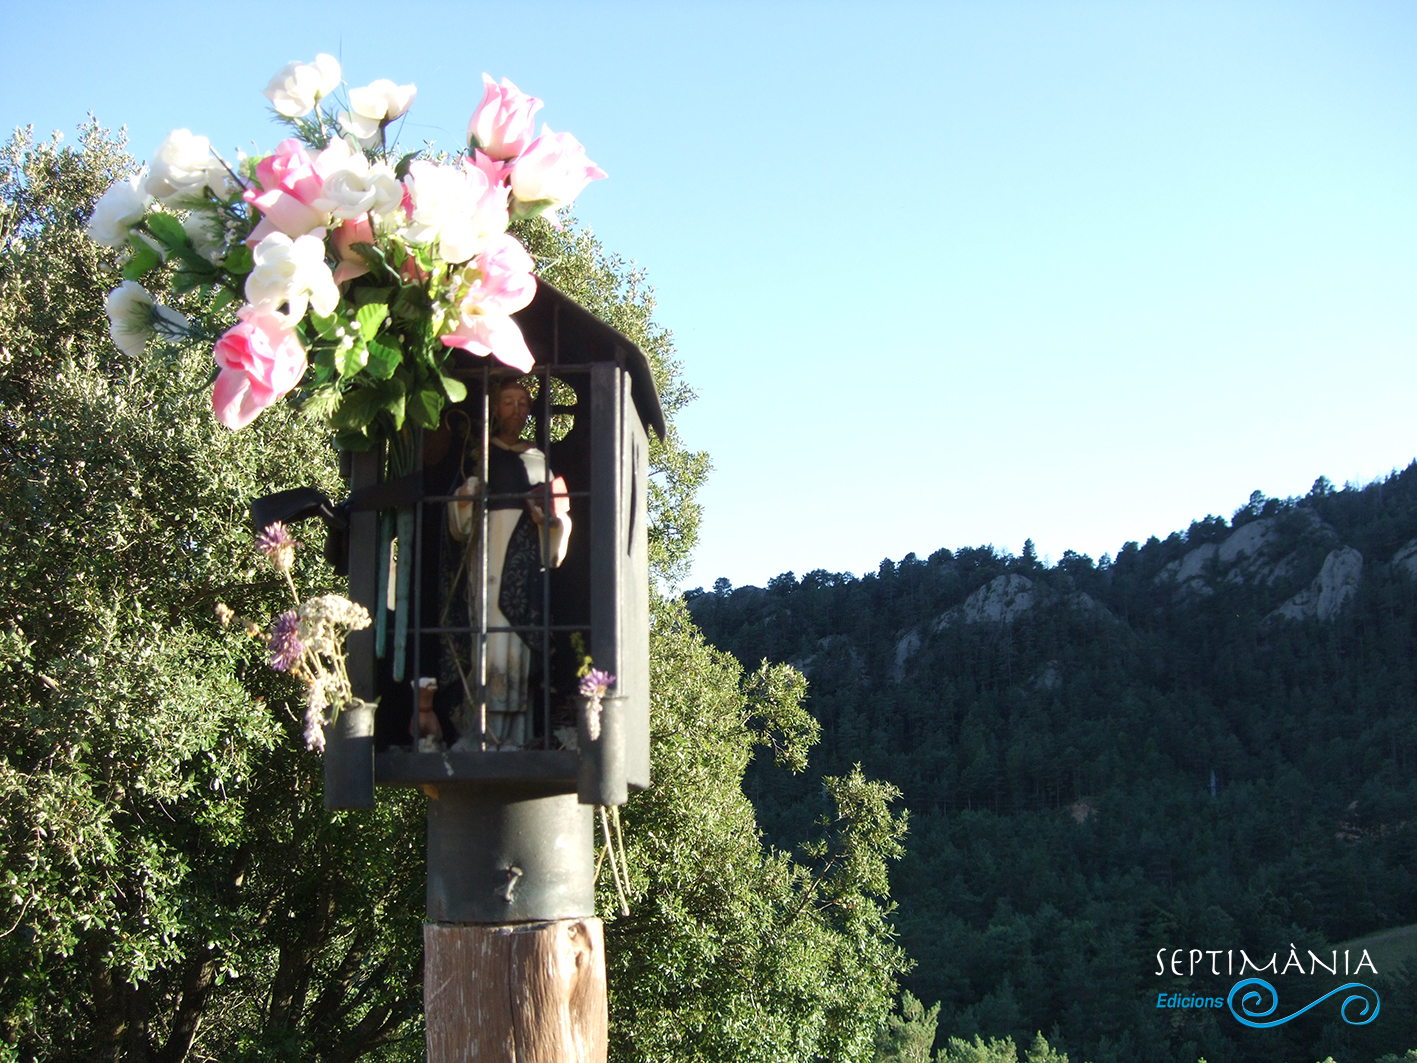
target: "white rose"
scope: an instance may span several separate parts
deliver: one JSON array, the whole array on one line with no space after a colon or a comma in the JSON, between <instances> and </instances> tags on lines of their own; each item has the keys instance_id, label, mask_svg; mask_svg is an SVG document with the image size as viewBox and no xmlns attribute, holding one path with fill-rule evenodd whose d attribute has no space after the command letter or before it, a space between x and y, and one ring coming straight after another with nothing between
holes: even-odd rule
<instances>
[{"instance_id":1,"label":"white rose","mask_svg":"<svg viewBox=\"0 0 1417 1063\"><path fill-rule=\"evenodd\" d=\"M382 216L398 211L402 204L403 187L396 177L393 169L385 162L370 163L364 154L351 154L326 173L321 198L316 204L319 209L331 211L336 218L348 220L358 218L370 213ZM320 155L322 162L330 149ZM334 141L331 148L343 141Z\"/></svg>"},{"instance_id":2,"label":"white rose","mask_svg":"<svg viewBox=\"0 0 1417 1063\"><path fill-rule=\"evenodd\" d=\"M350 110L341 112L338 119L343 129L357 137L367 148L377 141L381 127L406 113L416 97L416 86L412 84L400 86L387 79L378 79L367 86L349 90Z\"/></svg>"},{"instance_id":3,"label":"white rose","mask_svg":"<svg viewBox=\"0 0 1417 1063\"><path fill-rule=\"evenodd\" d=\"M322 53L317 56L313 64L290 62L272 77L264 93L278 113L287 117L302 117L310 113L321 99L335 89L340 82L341 72L338 61L330 55Z\"/></svg>"},{"instance_id":4,"label":"white rose","mask_svg":"<svg viewBox=\"0 0 1417 1063\"><path fill-rule=\"evenodd\" d=\"M126 281L110 293L105 301L110 324L110 333L114 343L122 352L132 357L139 357L144 353L147 343L156 333L168 338L182 338L190 326L189 318L169 308L156 304L151 294L135 281Z\"/></svg>"},{"instance_id":5,"label":"white rose","mask_svg":"<svg viewBox=\"0 0 1417 1063\"><path fill-rule=\"evenodd\" d=\"M287 318L293 323L301 319L310 305L322 316L331 315L339 302L339 292L332 273L324 259L324 242L318 237L306 234L294 239L277 231L265 237L253 249L253 268L245 283L245 293L248 301L259 310L276 314L282 304L288 303Z\"/></svg>"},{"instance_id":6,"label":"white rose","mask_svg":"<svg viewBox=\"0 0 1417 1063\"><path fill-rule=\"evenodd\" d=\"M221 167L213 155L208 138L194 135L188 129L178 129L169 133L154 154L145 188L146 192L172 206L187 206L203 201L203 190L208 186L212 169Z\"/></svg>"},{"instance_id":7,"label":"white rose","mask_svg":"<svg viewBox=\"0 0 1417 1063\"><path fill-rule=\"evenodd\" d=\"M134 226L140 222L153 198L143 190L147 171L141 171L128 179L116 181L98 200L87 226L87 233L92 240L106 247L117 248L126 243Z\"/></svg>"},{"instance_id":8,"label":"white rose","mask_svg":"<svg viewBox=\"0 0 1417 1063\"><path fill-rule=\"evenodd\" d=\"M214 264L219 264L225 255L227 243L226 221L214 211L200 210L192 210L182 224L184 231L192 242L198 253Z\"/></svg>"},{"instance_id":9,"label":"white rose","mask_svg":"<svg viewBox=\"0 0 1417 1063\"><path fill-rule=\"evenodd\" d=\"M243 190L243 186L228 168L227 164L215 157L215 152L206 169L206 187L212 190L218 199L224 201L229 201L238 193Z\"/></svg>"},{"instance_id":10,"label":"white rose","mask_svg":"<svg viewBox=\"0 0 1417 1063\"><path fill-rule=\"evenodd\" d=\"M418 244L438 243L440 256L448 263L464 262L480 252L491 238L505 231L508 223L507 189L500 185L492 185L481 171L471 167L445 165L419 160L410 164L408 184L413 205L412 215L405 229L406 239Z\"/></svg>"}]
</instances>

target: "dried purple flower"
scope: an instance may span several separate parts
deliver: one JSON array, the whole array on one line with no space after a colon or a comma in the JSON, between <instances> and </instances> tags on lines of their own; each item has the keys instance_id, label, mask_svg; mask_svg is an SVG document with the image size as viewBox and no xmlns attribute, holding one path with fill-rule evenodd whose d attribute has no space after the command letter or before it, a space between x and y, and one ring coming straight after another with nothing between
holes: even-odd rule
<instances>
[{"instance_id":1,"label":"dried purple flower","mask_svg":"<svg viewBox=\"0 0 1417 1063\"><path fill-rule=\"evenodd\" d=\"M615 676L600 670L592 669L580 680L579 693L586 701L581 710L584 720L587 737L593 742L599 740L601 733L602 699L615 680Z\"/></svg>"},{"instance_id":2,"label":"dried purple flower","mask_svg":"<svg viewBox=\"0 0 1417 1063\"><path fill-rule=\"evenodd\" d=\"M283 672L290 672L301 659L306 648L298 636L299 617L295 610L287 610L279 615L274 622L267 644L270 656L268 662L273 669Z\"/></svg>"},{"instance_id":3,"label":"dried purple flower","mask_svg":"<svg viewBox=\"0 0 1417 1063\"><path fill-rule=\"evenodd\" d=\"M277 521L265 527L257 536L256 547L271 563L276 570L283 573L288 573L293 565L296 543L282 522Z\"/></svg>"},{"instance_id":4,"label":"dried purple flower","mask_svg":"<svg viewBox=\"0 0 1417 1063\"><path fill-rule=\"evenodd\" d=\"M600 670L592 669L580 681L579 690L580 696L596 699L603 697L611 686L615 683L615 676Z\"/></svg>"}]
</instances>

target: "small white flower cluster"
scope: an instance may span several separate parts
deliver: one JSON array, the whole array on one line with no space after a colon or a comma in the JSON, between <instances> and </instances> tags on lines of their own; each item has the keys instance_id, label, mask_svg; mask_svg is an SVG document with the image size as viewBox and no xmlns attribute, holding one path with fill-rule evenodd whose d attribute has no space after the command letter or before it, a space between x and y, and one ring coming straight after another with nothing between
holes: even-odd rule
<instances>
[{"instance_id":1,"label":"small white flower cluster","mask_svg":"<svg viewBox=\"0 0 1417 1063\"><path fill-rule=\"evenodd\" d=\"M326 745L324 730L329 702L322 682L308 684L306 695L306 710L303 720L303 737L308 750L323 753Z\"/></svg>"},{"instance_id":2,"label":"small white flower cluster","mask_svg":"<svg viewBox=\"0 0 1417 1063\"><path fill-rule=\"evenodd\" d=\"M367 628L371 622L367 609L339 595L324 595L311 598L302 603L299 610L298 636L308 649L318 654L333 657L340 653L338 648L346 632Z\"/></svg>"},{"instance_id":3,"label":"small white flower cluster","mask_svg":"<svg viewBox=\"0 0 1417 1063\"><path fill-rule=\"evenodd\" d=\"M307 684L304 722L304 739L309 750L323 752L325 745L324 729L353 698L343 647L346 632L368 627L371 619L365 608L339 595L323 595L310 598L299 605L296 635L304 647L302 678ZM332 715L328 711L332 705L336 710Z\"/></svg>"}]
</instances>

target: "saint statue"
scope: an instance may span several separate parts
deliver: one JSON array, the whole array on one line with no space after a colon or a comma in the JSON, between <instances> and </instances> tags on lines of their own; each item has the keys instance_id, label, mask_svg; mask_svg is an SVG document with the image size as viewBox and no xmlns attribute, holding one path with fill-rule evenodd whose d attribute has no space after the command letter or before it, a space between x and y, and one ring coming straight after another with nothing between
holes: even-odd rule
<instances>
[{"instance_id":1,"label":"saint statue","mask_svg":"<svg viewBox=\"0 0 1417 1063\"><path fill-rule=\"evenodd\" d=\"M479 679L486 712L484 731L479 708L466 697L454 720L461 736L452 748L520 749L527 745L530 734L529 676L533 658L544 650L540 628L547 623L543 607L543 570L558 567L566 554L572 526L564 484L553 477L545 454L522 435L532 410L532 396L521 380L506 380L492 396L485 495L478 475L463 477L452 493L462 499L447 504L447 527L452 540L463 547L455 586L466 594L466 613L474 630L470 654L452 653L460 673L470 664L459 685L470 693L477 691ZM475 469L482 469L481 454L471 453ZM482 543L484 498L486 507L486 542Z\"/></svg>"}]
</instances>

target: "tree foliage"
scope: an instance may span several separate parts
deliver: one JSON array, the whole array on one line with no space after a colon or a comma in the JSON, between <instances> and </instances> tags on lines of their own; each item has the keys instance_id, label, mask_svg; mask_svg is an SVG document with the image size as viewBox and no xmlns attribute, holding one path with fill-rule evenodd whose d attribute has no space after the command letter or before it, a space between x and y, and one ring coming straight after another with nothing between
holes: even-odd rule
<instances>
[{"instance_id":1,"label":"tree foliage","mask_svg":"<svg viewBox=\"0 0 1417 1063\"><path fill-rule=\"evenodd\" d=\"M766 666L744 678L736 661L706 645L680 605L660 602L652 629L654 784L624 809L632 879L631 915L607 922L612 995L612 1059L655 1061L682 1059L752 1061L869 1058L874 1032L884 1018L905 960L886 923L889 908L881 862L899 854L905 816L888 808L897 791L853 773L824 781L823 808L800 860L783 851L764 850L751 807L739 785L755 745L779 749L781 763L792 765L800 747L813 739L816 725L797 708L802 679L784 666Z\"/></svg>"},{"instance_id":2,"label":"tree foliage","mask_svg":"<svg viewBox=\"0 0 1417 1063\"><path fill-rule=\"evenodd\" d=\"M335 453L293 408L278 405L235 434L214 424L209 408L210 353L170 351L130 360L109 343L102 304L118 263L82 235L94 198L135 166L117 141L90 123L77 149L17 134L0 160L0 883L0 1059L277 1060L422 1059L423 797L383 791L375 813L325 814L319 760L299 749L298 690L264 665L262 647L212 616L218 601L249 615L272 615L283 587L256 565L245 510L250 497L303 483L341 494ZM625 808L633 914L609 922L614 1059L866 1059L905 962L889 928L885 861L899 854L905 817L890 807L897 792L850 769L827 781L820 822L797 857L764 846L740 782L756 748L800 772L817 725L801 708L802 677L781 665L743 674L736 661L707 647L680 606L657 602L653 625L655 786ZM642 278L574 227L559 232L542 223L522 227L545 276L640 343L650 356L669 417L690 398ZM671 580L693 547L706 457L686 450L673 430L652 448L651 547L656 575ZM339 589L309 542L299 555L302 587ZM173 294L162 270L148 278L156 297L190 312L199 293Z\"/></svg>"},{"instance_id":3,"label":"tree foliage","mask_svg":"<svg viewBox=\"0 0 1417 1063\"><path fill-rule=\"evenodd\" d=\"M875 1063L932 1063L931 1050L935 1041L940 1007L938 1003L928 1009L908 990L902 993L898 1014L888 1016L886 1025L877 1033Z\"/></svg>"},{"instance_id":4,"label":"tree foliage","mask_svg":"<svg viewBox=\"0 0 1417 1063\"><path fill-rule=\"evenodd\" d=\"M221 629L212 612L219 599L250 613L273 611L282 589L257 573L244 511L248 499L300 479L337 489L332 456L290 410L278 410L246 432L227 433L209 417L208 366L197 355L142 362L127 359L107 341L102 301L115 263L81 234L92 199L133 165L101 131L89 125L80 150L16 137L3 162L4 249L0 262L0 573L0 804L7 914L0 943L0 997L7 1050L18 1058L183 1059L196 1039L227 1056L350 1059L410 1035L419 1009L417 882L422 857L414 801L395 798L365 820L322 813L318 761L298 752L291 688L264 667L260 646ZM331 579L306 550L305 582L318 585Z\"/></svg>"}]
</instances>

